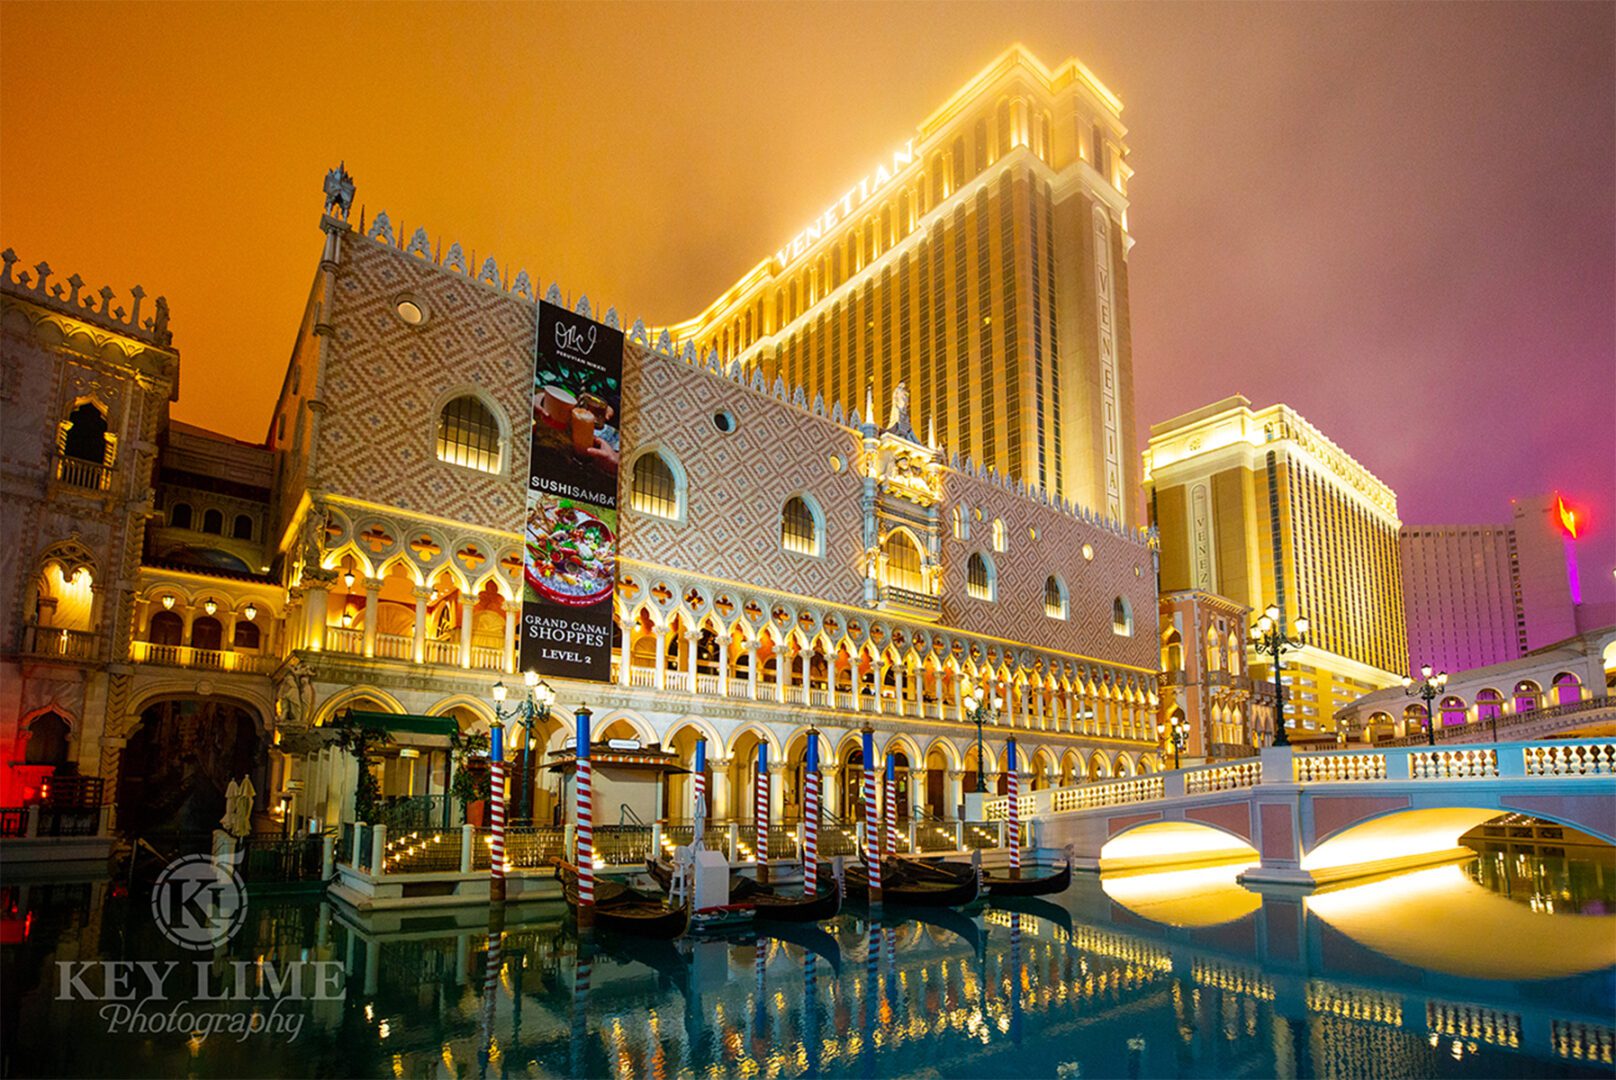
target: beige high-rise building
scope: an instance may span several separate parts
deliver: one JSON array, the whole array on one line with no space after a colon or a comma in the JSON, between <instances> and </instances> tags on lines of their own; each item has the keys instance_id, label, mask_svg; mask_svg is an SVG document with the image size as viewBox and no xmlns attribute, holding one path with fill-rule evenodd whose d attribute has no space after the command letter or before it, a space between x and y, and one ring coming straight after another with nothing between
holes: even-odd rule
<instances>
[{"instance_id":1,"label":"beige high-rise building","mask_svg":"<svg viewBox=\"0 0 1616 1080\"><path fill-rule=\"evenodd\" d=\"M1120 101L1075 59L1051 69L1018 45L1002 54L841 193L828 192L827 208L694 318L668 329L675 349L693 348L729 369L736 363L831 413L874 412L885 422L897 384L907 384L916 431L959 458L1129 525L1136 525L1132 358L1129 320L1127 153Z\"/></svg>"},{"instance_id":2,"label":"beige high-rise building","mask_svg":"<svg viewBox=\"0 0 1616 1080\"><path fill-rule=\"evenodd\" d=\"M1365 692L1399 681L1407 654L1398 541L1396 494L1294 410L1280 404L1254 411L1249 400L1237 395L1153 426L1144 459L1144 484L1151 520L1160 530L1160 587L1163 593L1192 589L1219 594L1259 612L1278 604L1288 628L1299 615L1310 621L1305 647L1286 656L1284 674L1287 719L1298 734L1329 732L1335 711ZM1248 661L1254 678L1272 678L1270 658L1252 654Z\"/></svg>"}]
</instances>

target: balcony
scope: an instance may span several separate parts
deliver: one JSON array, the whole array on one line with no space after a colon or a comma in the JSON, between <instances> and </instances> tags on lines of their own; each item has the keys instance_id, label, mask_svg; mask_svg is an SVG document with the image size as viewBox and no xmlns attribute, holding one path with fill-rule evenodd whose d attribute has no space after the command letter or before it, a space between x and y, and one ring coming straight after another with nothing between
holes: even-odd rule
<instances>
[{"instance_id":1,"label":"balcony","mask_svg":"<svg viewBox=\"0 0 1616 1080\"><path fill-rule=\"evenodd\" d=\"M131 660L139 663L227 672L262 673L269 671L275 663L275 657L257 653L206 649L180 645L171 645L142 641L131 642Z\"/></svg>"},{"instance_id":2,"label":"balcony","mask_svg":"<svg viewBox=\"0 0 1616 1080\"><path fill-rule=\"evenodd\" d=\"M57 454L56 479L64 485L91 491L102 492L111 490L112 470L105 465L68 456L64 454Z\"/></svg>"},{"instance_id":3,"label":"balcony","mask_svg":"<svg viewBox=\"0 0 1616 1080\"><path fill-rule=\"evenodd\" d=\"M98 635L88 631L39 627L29 627L31 640L27 652L35 656L74 661L94 661L99 657Z\"/></svg>"},{"instance_id":4,"label":"balcony","mask_svg":"<svg viewBox=\"0 0 1616 1080\"><path fill-rule=\"evenodd\" d=\"M939 597L894 586L881 586L878 607L882 610L928 622L937 622L941 614Z\"/></svg>"}]
</instances>

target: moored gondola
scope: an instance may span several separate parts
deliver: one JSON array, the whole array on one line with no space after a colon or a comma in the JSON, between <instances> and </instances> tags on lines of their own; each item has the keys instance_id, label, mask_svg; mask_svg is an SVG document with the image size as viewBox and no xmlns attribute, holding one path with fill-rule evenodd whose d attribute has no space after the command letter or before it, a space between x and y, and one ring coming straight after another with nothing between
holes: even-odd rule
<instances>
[{"instance_id":1,"label":"moored gondola","mask_svg":"<svg viewBox=\"0 0 1616 1080\"><path fill-rule=\"evenodd\" d=\"M688 912L683 908L669 908L661 898L617 882L596 880L591 919L594 928L619 934L666 940L681 937L688 925ZM577 885L577 870L570 864L558 860L556 875L562 879L564 898L576 917L580 906Z\"/></svg>"},{"instance_id":2,"label":"moored gondola","mask_svg":"<svg viewBox=\"0 0 1616 1080\"><path fill-rule=\"evenodd\" d=\"M729 899L731 904L748 903L758 896L773 893L772 888L742 874L731 873L729 879ZM673 876L673 867L666 861L646 859L647 873L665 893L670 890Z\"/></svg>"},{"instance_id":3,"label":"moored gondola","mask_svg":"<svg viewBox=\"0 0 1616 1080\"><path fill-rule=\"evenodd\" d=\"M974 873L962 880L948 880L916 872L900 860L887 860L880 885L883 903L921 907L964 907L977 901L979 897L979 884ZM847 867L846 880L848 897L868 901L870 884L866 867L856 864ZM829 880L822 869L820 879L823 887Z\"/></svg>"},{"instance_id":4,"label":"moored gondola","mask_svg":"<svg viewBox=\"0 0 1616 1080\"><path fill-rule=\"evenodd\" d=\"M785 896L775 893L760 893L752 897L751 901L755 908L755 918L760 921L808 923L833 918L840 913L842 902L840 891L833 880L828 888L822 887L813 895Z\"/></svg>"},{"instance_id":5,"label":"moored gondola","mask_svg":"<svg viewBox=\"0 0 1616 1080\"><path fill-rule=\"evenodd\" d=\"M990 874L986 876L986 889L990 899L1049 895L1063 892L1070 886L1072 862L1068 860L1061 870L1036 876L1007 877Z\"/></svg>"}]
</instances>

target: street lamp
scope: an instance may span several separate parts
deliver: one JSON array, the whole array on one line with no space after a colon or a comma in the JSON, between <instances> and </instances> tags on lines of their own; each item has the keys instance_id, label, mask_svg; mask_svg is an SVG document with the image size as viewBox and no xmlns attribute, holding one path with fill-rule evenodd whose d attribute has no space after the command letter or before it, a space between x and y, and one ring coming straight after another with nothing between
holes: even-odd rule
<instances>
[{"instance_id":1,"label":"street lamp","mask_svg":"<svg viewBox=\"0 0 1616 1080\"><path fill-rule=\"evenodd\" d=\"M978 773L976 789L978 793L986 793L983 735L984 724L989 722L996 723L998 714L1004 703L1002 698L995 696L989 699L986 688L973 688L966 682L962 702L967 719L976 724L978 739Z\"/></svg>"},{"instance_id":2,"label":"street lamp","mask_svg":"<svg viewBox=\"0 0 1616 1080\"><path fill-rule=\"evenodd\" d=\"M507 700L508 691L503 682L496 682L492 691L495 702L496 717L502 722L518 718L522 725L522 780L517 817L530 823L532 791L532 759L535 741L532 730L535 718L541 717L547 722L556 698L553 688L539 677L536 671L528 670L523 677L527 692L519 703L506 710L503 703Z\"/></svg>"},{"instance_id":3,"label":"street lamp","mask_svg":"<svg viewBox=\"0 0 1616 1080\"><path fill-rule=\"evenodd\" d=\"M1189 732L1189 726L1187 720L1181 715L1176 715L1172 718L1170 735L1174 751L1174 766L1175 770L1181 769L1181 754L1187 744Z\"/></svg>"},{"instance_id":4,"label":"street lamp","mask_svg":"<svg viewBox=\"0 0 1616 1080\"><path fill-rule=\"evenodd\" d=\"M1448 682L1448 673L1444 672L1437 673L1429 663L1420 668L1420 677L1417 681L1413 676L1405 676L1402 681L1405 695L1421 697L1425 704L1428 745L1435 746L1433 711L1432 703Z\"/></svg>"},{"instance_id":5,"label":"street lamp","mask_svg":"<svg viewBox=\"0 0 1616 1080\"><path fill-rule=\"evenodd\" d=\"M1289 740L1285 726L1283 693L1281 680L1282 654L1304 647L1309 621L1300 615L1294 622L1296 637L1288 637L1284 630L1280 610L1277 605L1270 605L1255 625L1250 628L1252 647L1261 654L1272 657L1276 715L1274 746L1289 746Z\"/></svg>"}]
</instances>

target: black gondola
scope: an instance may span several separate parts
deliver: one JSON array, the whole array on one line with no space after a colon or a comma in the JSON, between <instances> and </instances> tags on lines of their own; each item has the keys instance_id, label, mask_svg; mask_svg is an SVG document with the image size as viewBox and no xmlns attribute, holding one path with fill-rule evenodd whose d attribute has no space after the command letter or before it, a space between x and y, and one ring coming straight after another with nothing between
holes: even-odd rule
<instances>
[{"instance_id":1,"label":"black gondola","mask_svg":"<svg viewBox=\"0 0 1616 1080\"><path fill-rule=\"evenodd\" d=\"M1064 892L1070 885L1072 861L1068 860L1062 870L1034 877L1023 876L1015 878L986 875L987 894L991 898L1029 897L1054 894Z\"/></svg>"},{"instance_id":2,"label":"black gondola","mask_svg":"<svg viewBox=\"0 0 1616 1080\"><path fill-rule=\"evenodd\" d=\"M887 860L881 886L883 903L921 907L962 907L974 903L979 898L979 884L974 873L964 880L944 880L932 875L918 873L900 860ZM856 864L848 866L845 877L848 897L868 901L869 881L865 867ZM826 871L821 869L821 884L827 881Z\"/></svg>"},{"instance_id":3,"label":"black gondola","mask_svg":"<svg viewBox=\"0 0 1616 1080\"><path fill-rule=\"evenodd\" d=\"M814 895L785 896L775 893L759 893L751 898L757 920L781 922L814 923L832 918L840 913L842 902L841 894L833 879L829 888L821 887Z\"/></svg>"},{"instance_id":4,"label":"black gondola","mask_svg":"<svg viewBox=\"0 0 1616 1080\"><path fill-rule=\"evenodd\" d=\"M596 881L591 924L597 929L619 934L666 940L681 937L688 925L688 912L683 908L669 908L661 898L614 881ZM557 863L557 874L562 880L564 898L576 917L579 907L576 869L569 864Z\"/></svg>"}]
</instances>

